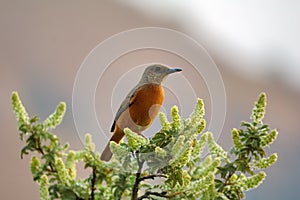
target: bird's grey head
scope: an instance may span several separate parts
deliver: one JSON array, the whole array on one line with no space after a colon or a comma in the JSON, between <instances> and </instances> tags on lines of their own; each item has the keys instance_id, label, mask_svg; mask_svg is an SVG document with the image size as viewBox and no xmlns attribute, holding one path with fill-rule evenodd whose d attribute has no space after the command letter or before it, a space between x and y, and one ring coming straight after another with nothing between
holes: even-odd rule
<instances>
[{"instance_id":1,"label":"bird's grey head","mask_svg":"<svg viewBox=\"0 0 300 200\"><path fill-rule=\"evenodd\" d=\"M165 66L158 64L154 64L156 65L151 65L146 68L143 74L140 82L147 84L148 83L159 84L163 81L166 76L172 73L179 72L183 70L179 68L169 68Z\"/></svg>"}]
</instances>

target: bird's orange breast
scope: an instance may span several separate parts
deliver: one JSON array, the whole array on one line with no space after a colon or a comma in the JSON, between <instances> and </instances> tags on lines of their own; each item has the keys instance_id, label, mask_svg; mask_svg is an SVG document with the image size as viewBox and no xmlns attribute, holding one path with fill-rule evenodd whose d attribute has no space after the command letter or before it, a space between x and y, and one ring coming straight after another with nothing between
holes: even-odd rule
<instances>
[{"instance_id":1,"label":"bird's orange breast","mask_svg":"<svg viewBox=\"0 0 300 200\"><path fill-rule=\"evenodd\" d=\"M163 87L159 85L150 84L145 86L136 93L133 103L130 105L129 110L130 116L137 125L147 128L152 122L159 111L164 99L164 92Z\"/></svg>"},{"instance_id":2,"label":"bird's orange breast","mask_svg":"<svg viewBox=\"0 0 300 200\"><path fill-rule=\"evenodd\" d=\"M162 85L151 84L147 84L140 88L135 94L129 107L125 112L121 114L120 118L117 120L117 124L121 129L121 130L127 127L136 132L140 132L148 128L158 113L163 102L164 98L164 91Z\"/></svg>"}]
</instances>

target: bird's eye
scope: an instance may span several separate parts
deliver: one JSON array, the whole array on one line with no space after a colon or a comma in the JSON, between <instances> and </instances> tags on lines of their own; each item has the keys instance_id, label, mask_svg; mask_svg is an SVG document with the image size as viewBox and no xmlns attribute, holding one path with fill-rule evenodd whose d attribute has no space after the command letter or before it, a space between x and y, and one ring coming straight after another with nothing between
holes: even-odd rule
<instances>
[{"instance_id":1,"label":"bird's eye","mask_svg":"<svg viewBox=\"0 0 300 200\"><path fill-rule=\"evenodd\" d=\"M160 67L156 67L155 70L156 72L160 71Z\"/></svg>"}]
</instances>

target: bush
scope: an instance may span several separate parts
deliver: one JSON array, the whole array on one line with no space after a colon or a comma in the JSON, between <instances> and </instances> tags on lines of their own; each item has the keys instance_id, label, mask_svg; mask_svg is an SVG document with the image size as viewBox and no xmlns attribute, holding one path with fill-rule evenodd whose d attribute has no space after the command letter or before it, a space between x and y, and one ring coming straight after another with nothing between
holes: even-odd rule
<instances>
[{"instance_id":1,"label":"bush","mask_svg":"<svg viewBox=\"0 0 300 200\"><path fill-rule=\"evenodd\" d=\"M198 99L194 110L190 117L182 120L178 113L178 109L175 105L171 111L172 120L170 123L164 113L159 114L162 129L151 138L144 138L128 129L124 130L128 142L118 144L112 141L110 146L114 155L111 161L107 162L100 161L100 154L96 150L90 134L86 134L84 149L79 151L69 150L69 144L62 145L58 137L50 131L61 123L66 109L65 103L60 103L54 112L44 121L40 123L38 117L29 118L27 113L21 102L17 93L13 91L12 98L13 109L16 115L21 140L25 140L26 144L21 151L21 157L27 154L37 153L38 155L32 157L31 168L33 180L39 183L40 189L40 200L55 199L77 200L82 199L99 200L130 199L134 200L151 199L207 199L211 200L240 199L245 197L244 192L257 187L262 183L266 176L263 170L274 164L277 159L277 154L266 155L265 149L276 140L277 130L270 130L269 126L263 123L266 104L266 96L263 92L259 97L253 108L250 122L242 122L240 129L232 129L233 146L228 153L217 144L211 132L203 132L206 123L204 119L204 106L202 100ZM90 171L90 175L83 180L76 177L76 167L79 162L84 163L85 168ZM207 155L203 153L208 149Z\"/></svg>"}]
</instances>

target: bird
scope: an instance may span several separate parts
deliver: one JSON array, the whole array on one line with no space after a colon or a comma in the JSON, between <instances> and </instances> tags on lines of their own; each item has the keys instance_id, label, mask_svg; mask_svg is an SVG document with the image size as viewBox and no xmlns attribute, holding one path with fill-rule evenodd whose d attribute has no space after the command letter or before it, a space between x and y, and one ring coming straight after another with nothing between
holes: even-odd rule
<instances>
[{"instance_id":1,"label":"bird","mask_svg":"<svg viewBox=\"0 0 300 200\"><path fill-rule=\"evenodd\" d=\"M119 143L125 135L123 129L128 128L137 133L143 136L142 131L146 130L152 123L159 111L163 102L164 98L164 90L162 84L163 80L170 74L182 71L182 69L178 68L170 68L161 64L152 64L145 69L140 80L136 86L130 91L121 104L116 114L110 131L114 133L102 153L100 159L103 161L108 161L112 158L112 153L110 149L110 142L113 141Z\"/></svg>"}]
</instances>

